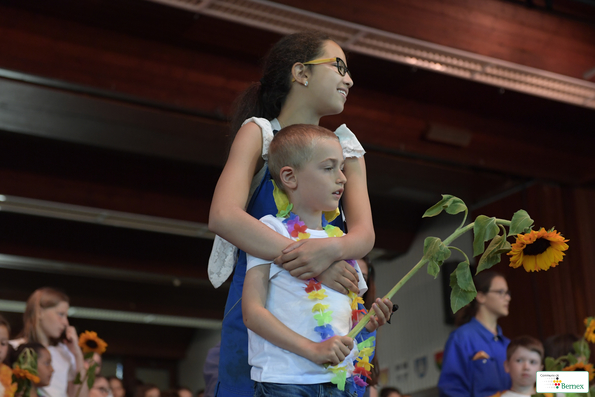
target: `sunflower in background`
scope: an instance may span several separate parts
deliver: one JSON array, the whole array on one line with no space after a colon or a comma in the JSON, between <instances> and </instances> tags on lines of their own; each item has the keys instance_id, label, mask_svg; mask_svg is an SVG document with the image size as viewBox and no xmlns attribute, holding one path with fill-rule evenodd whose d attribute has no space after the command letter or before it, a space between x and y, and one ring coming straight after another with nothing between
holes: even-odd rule
<instances>
[{"instance_id":1,"label":"sunflower in background","mask_svg":"<svg viewBox=\"0 0 595 397\"><path fill-rule=\"evenodd\" d=\"M563 253L568 249L567 240L559 233L553 229L546 231L544 227L537 231L532 230L528 233L517 235L516 241L512 246L512 250L506 254L511 256L510 263L510 267L517 268L522 265L527 272L531 272L543 270L547 270L551 267L557 266L565 254Z\"/></svg>"},{"instance_id":2,"label":"sunflower in background","mask_svg":"<svg viewBox=\"0 0 595 397\"><path fill-rule=\"evenodd\" d=\"M76 377L73 383L76 385L82 385L86 383L89 389L91 389L95 380L95 373L98 363L93 360L93 355L97 354L101 355L105 352L108 345L105 341L98 337L97 333L93 331L86 331L80 334L78 343L82 350L85 360L88 364L87 370L83 373L79 372ZM79 387L74 397L78 397L83 387Z\"/></svg>"},{"instance_id":3,"label":"sunflower in background","mask_svg":"<svg viewBox=\"0 0 595 397\"><path fill-rule=\"evenodd\" d=\"M12 380L13 371L10 367L4 364L0 363L0 397L13 397L18 387L17 383L13 383Z\"/></svg>"},{"instance_id":4,"label":"sunflower in background","mask_svg":"<svg viewBox=\"0 0 595 397\"><path fill-rule=\"evenodd\" d=\"M20 353L16 361L13 365L12 374L13 372L12 380L18 385L15 394L24 397L29 397L33 388L34 390L34 385L39 383L40 379L38 375L37 364L37 353L31 348L27 347Z\"/></svg>"},{"instance_id":5,"label":"sunflower in background","mask_svg":"<svg viewBox=\"0 0 595 397\"><path fill-rule=\"evenodd\" d=\"M40 382L40 378L30 370L25 369L21 369L18 365L15 365L13 369L13 373L14 377L18 379L29 380L34 383L38 383Z\"/></svg>"},{"instance_id":6,"label":"sunflower in background","mask_svg":"<svg viewBox=\"0 0 595 397\"><path fill-rule=\"evenodd\" d=\"M595 377L595 371L593 367L593 364L586 364L582 362L578 362L578 363L569 366L562 369L562 371L587 371L589 374L589 382L593 380Z\"/></svg>"},{"instance_id":7,"label":"sunflower in background","mask_svg":"<svg viewBox=\"0 0 595 397\"><path fill-rule=\"evenodd\" d=\"M595 343L595 317L589 317L584 320L584 322L586 327L586 331L584 336L585 340L586 340L591 343Z\"/></svg>"},{"instance_id":8,"label":"sunflower in background","mask_svg":"<svg viewBox=\"0 0 595 397\"><path fill-rule=\"evenodd\" d=\"M79 344L84 354L89 353L95 353L102 354L106 351L107 343L97 336L97 333L92 331L86 331L80 335L79 340Z\"/></svg>"},{"instance_id":9,"label":"sunflower in background","mask_svg":"<svg viewBox=\"0 0 595 397\"><path fill-rule=\"evenodd\" d=\"M565 355L556 358L554 357L545 357L545 371L588 371L589 383L595 379L595 368L589 361L591 352L588 345L589 338L595 339L595 317L587 317L584 322L587 329L583 338L581 338L572 345L572 351ZM590 396L595 396L595 385L589 390Z\"/></svg>"}]
</instances>

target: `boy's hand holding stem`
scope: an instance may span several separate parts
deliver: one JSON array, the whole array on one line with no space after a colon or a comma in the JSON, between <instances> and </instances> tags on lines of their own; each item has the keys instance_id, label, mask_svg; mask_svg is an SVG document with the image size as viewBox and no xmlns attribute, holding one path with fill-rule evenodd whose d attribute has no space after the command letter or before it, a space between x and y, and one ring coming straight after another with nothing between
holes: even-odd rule
<instances>
[{"instance_id":1,"label":"boy's hand holding stem","mask_svg":"<svg viewBox=\"0 0 595 397\"><path fill-rule=\"evenodd\" d=\"M308 347L308 352L306 358L318 364L331 365L338 365L347 357L353 348L353 339L348 336L334 336L322 342L311 342ZM378 315L370 317L369 321L364 327L370 332L375 330L380 326L385 324L390 317L392 308L392 302L388 299L383 299L377 298L375 303L373 304L373 308Z\"/></svg>"},{"instance_id":2,"label":"boy's hand holding stem","mask_svg":"<svg viewBox=\"0 0 595 397\"><path fill-rule=\"evenodd\" d=\"M347 336L334 336L322 342L316 342L308 341L309 342L306 352L305 358L306 358L315 363L320 365L325 364L336 365L342 362L350 353L353 347L353 339Z\"/></svg>"}]
</instances>

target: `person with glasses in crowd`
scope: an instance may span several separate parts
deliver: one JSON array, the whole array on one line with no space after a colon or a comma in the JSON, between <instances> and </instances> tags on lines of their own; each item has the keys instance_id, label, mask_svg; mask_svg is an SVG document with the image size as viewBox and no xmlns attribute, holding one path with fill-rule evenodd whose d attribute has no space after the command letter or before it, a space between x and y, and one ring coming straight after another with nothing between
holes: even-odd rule
<instances>
[{"instance_id":1,"label":"person with glasses in crowd","mask_svg":"<svg viewBox=\"0 0 595 397\"><path fill-rule=\"evenodd\" d=\"M475 276L474 281L477 291L477 296L468 306L463 309L459 324L464 324L450 334L445 346L442 369L438 384L440 397L483 397L490 396L502 390L508 390L511 386L511 378L504 368L504 363L507 359L506 352L510 340L504 336L497 320L508 315L511 296L506 280L501 274L491 271L484 271Z\"/></svg>"},{"instance_id":2,"label":"person with glasses in crowd","mask_svg":"<svg viewBox=\"0 0 595 397\"><path fill-rule=\"evenodd\" d=\"M111 393L110 384L107 378L100 375L97 375L95 379L92 387L89 391L89 397L108 397Z\"/></svg>"},{"instance_id":3,"label":"person with glasses in crowd","mask_svg":"<svg viewBox=\"0 0 595 397\"><path fill-rule=\"evenodd\" d=\"M345 159L345 174L349 181L343 196L344 219L349 226L349 234L340 239L312 239L295 242L273 231L259 221L263 216L277 214L279 205L286 200L274 186L266 162L269 145L276 131L293 124L318 124L322 117L341 113L353 84L341 47L324 34L317 32L303 32L284 37L273 46L265 60L262 78L247 89L237 101L231 124L233 140L227 161L217 184L211 204L208 228L217 234L209 262L209 277L215 287L220 286L234 272L224 315L216 396L253 396L255 383L250 379L250 367L248 363L248 334L242 318L241 303L243 285L246 272L246 252L263 259L274 260L293 276L305 280L315 277L330 288L346 295L350 291L358 293L358 277L353 267L342 260L361 257L373 248L375 238L367 187L363 148L353 133L344 124L335 131L340 140ZM344 229L343 215L336 212L327 218L334 225Z\"/></svg>"}]
</instances>

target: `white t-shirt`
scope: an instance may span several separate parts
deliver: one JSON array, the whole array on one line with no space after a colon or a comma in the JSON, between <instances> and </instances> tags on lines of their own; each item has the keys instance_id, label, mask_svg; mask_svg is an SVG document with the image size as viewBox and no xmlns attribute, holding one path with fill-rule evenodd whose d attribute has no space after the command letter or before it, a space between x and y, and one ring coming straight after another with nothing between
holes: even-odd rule
<instances>
[{"instance_id":1,"label":"white t-shirt","mask_svg":"<svg viewBox=\"0 0 595 397\"><path fill-rule=\"evenodd\" d=\"M59 343L57 346L48 346L52 359L52 364L54 371L49 385L39 389L44 396L51 397L67 397L68 383L70 381L74 381L77 371L75 358L65 344Z\"/></svg>"},{"instance_id":2,"label":"white t-shirt","mask_svg":"<svg viewBox=\"0 0 595 397\"><path fill-rule=\"evenodd\" d=\"M315 342L321 342L321 335L313 329L318 325L311 308L318 302L329 305L332 312L331 325L336 335L347 335L351 329L351 299L347 296L326 287L326 298L322 301L310 300L305 290L306 282L291 276L289 272L269 261L247 254L247 271L256 266L270 264L269 288L265 307L280 321L295 332ZM248 354L252 380L259 382L290 384L314 384L330 382L334 375L331 371L301 356L280 348L248 329L249 341ZM285 237L291 238L282 220L270 215L261 218L262 222ZM356 345L344 362L348 368L353 369L353 363L358 353ZM326 231L307 229L311 238L328 238ZM360 276L358 285L361 295L367 291L367 286L356 263L356 269Z\"/></svg>"}]
</instances>

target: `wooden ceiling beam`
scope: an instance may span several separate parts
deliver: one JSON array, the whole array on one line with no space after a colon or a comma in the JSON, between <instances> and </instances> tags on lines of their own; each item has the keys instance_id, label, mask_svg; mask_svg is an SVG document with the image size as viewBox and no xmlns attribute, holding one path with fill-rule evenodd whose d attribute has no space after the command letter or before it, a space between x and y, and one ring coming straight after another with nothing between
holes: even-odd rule
<instances>
[{"instance_id":1,"label":"wooden ceiling beam","mask_svg":"<svg viewBox=\"0 0 595 397\"><path fill-rule=\"evenodd\" d=\"M348 2L337 0L320 1L278 0L279 3L366 26L511 62L582 79L583 73L594 66L595 52L595 9L586 7L575 16L563 13L549 12L519 4L498 0L477 1L469 0L444 1L436 0L417 1L413 0L384 0L372 2Z\"/></svg>"}]
</instances>

